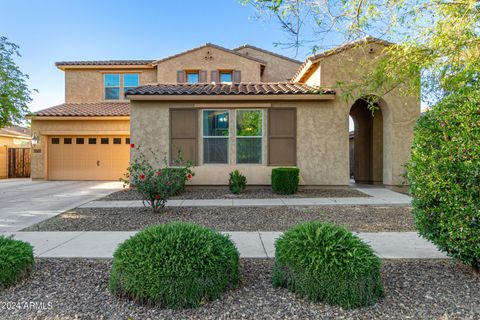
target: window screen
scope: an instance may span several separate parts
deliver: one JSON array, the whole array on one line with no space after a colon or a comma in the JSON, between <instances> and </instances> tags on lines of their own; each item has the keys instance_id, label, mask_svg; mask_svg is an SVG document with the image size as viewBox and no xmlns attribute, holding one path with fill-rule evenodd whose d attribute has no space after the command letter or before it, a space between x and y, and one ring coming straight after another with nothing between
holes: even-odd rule
<instances>
[{"instance_id":1,"label":"window screen","mask_svg":"<svg viewBox=\"0 0 480 320\"><path fill-rule=\"evenodd\" d=\"M229 119L229 113L225 110L203 110L203 162L206 164L223 164L228 163Z\"/></svg>"}]
</instances>

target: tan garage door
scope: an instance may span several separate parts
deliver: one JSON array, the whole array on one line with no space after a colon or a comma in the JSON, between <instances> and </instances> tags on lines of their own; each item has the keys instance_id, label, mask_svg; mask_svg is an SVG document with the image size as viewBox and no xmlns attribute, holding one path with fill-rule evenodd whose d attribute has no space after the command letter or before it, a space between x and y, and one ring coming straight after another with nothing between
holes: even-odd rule
<instances>
[{"instance_id":1,"label":"tan garage door","mask_svg":"<svg viewBox=\"0 0 480 320\"><path fill-rule=\"evenodd\" d=\"M125 136L50 136L48 144L48 176L49 180L117 180L124 175L129 164L130 144L129 137Z\"/></svg>"}]
</instances>

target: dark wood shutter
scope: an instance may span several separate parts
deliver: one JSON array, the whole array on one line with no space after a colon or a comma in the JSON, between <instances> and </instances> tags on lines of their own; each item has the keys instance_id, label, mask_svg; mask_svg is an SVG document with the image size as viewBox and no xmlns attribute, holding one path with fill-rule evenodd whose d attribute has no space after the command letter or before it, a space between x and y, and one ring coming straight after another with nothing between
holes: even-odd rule
<instances>
[{"instance_id":1,"label":"dark wood shutter","mask_svg":"<svg viewBox=\"0 0 480 320\"><path fill-rule=\"evenodd\" d=\"M236 83L240 83L241 81L241 71L239 70L235 70L233 73L233 82Z\"/></svg>"},{"instance_id":2,"label":"dark wood shutter","mask_svg":"<svg viewBox=\"0 0 480 320\"><path fill-rule=\"evenodd\" d=\"M177 83L184 83L185 81L185 72L184 70L180 70L178 71L177 72Z\"/></svg>"},{"instance_id":3,"label":"dark wood shutter","mask_svg":"<svg viewBox=\"0 0 480 320\"><path fill-rule=\"evenodd\" d=\"M211 82L219 83L219 72L216 70L212 70L211 73Z\"/></svg>"},{"instance_id":4,"label":"dark wood shutter","mask_svg":"<svg viewBox=\"0 0 480 320\"><path fill-rule=\"evenodd\" d=\"M200 70L199 73L199 82L202 83L207 83L207 71L205 70Z\"/></svg>"},{"instance_id":5,"label":"dark wood shutter","mask_svg":"<svg viewBox=\"0 0 480 320\"><path fill-rule=\"evenodd\" d=\"M197 164L197 109L170 109L170 163L174 166L173 160L178 157L178 153L180 150L182 158L185 162L190 161L193 165Z\"/></svg>"},{"instance_id":6,"label":"dark wood shutter","mask_svg":"<svg viewBox=\"0 0 480 320\"><path fill-rule=\"evenodd\" d=\"M272 108L269 110L268 123L268 164L271 166L296 166L296 108Z\"/></svg>"}]
</instances>

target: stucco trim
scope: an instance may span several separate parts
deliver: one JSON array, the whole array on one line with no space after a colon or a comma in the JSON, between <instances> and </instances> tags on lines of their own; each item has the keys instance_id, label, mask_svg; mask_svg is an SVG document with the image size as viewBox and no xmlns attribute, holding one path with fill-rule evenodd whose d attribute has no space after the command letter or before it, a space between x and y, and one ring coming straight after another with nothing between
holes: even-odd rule
<instances>
[{"instance_id":1,"label":"stucco trim","mask_svg":"<svg viewBox=\"0 0 480 320\"><path fill-rule=\"evenodd\" d=\"M17 138L15 139L26 140L31 140L31 137L25 136L10 135L6 134L0 134L0 137Z\"/></svg>"},{"instance_id":2,"label":"stucco trim","mask_svg":"<svg viewBox=\"0 0 480 320\"><path fill-rule=\"evenodd\" d=\"M79 135L83 136L90 135L130 135L130 131L120 130L122 131L81 131L77 130L71 131L64 130L58 131L50 131L52 130L44 131L40 130L40 134L45 136L64 135Z\"/></svg>"},{"instance_id":3,"label":"stucco trim","mask_svg":"<svg viewBox=\"0 0 480 320\"><path fill-rule=\"evenodd\" d=\"M198 103L194 104L194 108L203 109L214 109L218 108L227 109L243 109L245 108L250 109L254 109L271 108L271 103L250 103L246 102L248 103L231 103L227 104L221 103Z\"/></svg>"},{"instance_id":4,"label":"stucco trim","mask_svg":"<svg viewBox=\"0 0 480 320\"><path fill-rule=\"evenodd\" d=\"M132 101L141 100L152 101L213 101L233 101L237 100L240 101L255 101L259 100L263 101L268 100L268 101L283 100L335 100L335 94L274 94L272 95L143 95L126 95L127 98Z\"/></svg>"},{"instance_id":5,"label":"stucco trim","mask_svg":"<svg viewBox=\"0 0 480 320\"><path fill-rule=\"evenodd\" d=\"M128 70L137 69L154 69L157 67L155 66L150 64L147 64L143 65L65 65L57 66L57 68L63 71L73 69L105 69L113 70L122 69L130 69Z\"/></svg>"}]
</instances>

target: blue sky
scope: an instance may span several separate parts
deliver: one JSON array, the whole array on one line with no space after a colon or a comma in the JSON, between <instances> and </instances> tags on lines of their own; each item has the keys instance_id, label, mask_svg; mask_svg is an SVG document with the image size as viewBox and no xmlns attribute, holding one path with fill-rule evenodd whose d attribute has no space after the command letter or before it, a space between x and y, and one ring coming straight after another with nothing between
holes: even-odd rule
<instances>
[{"instance_id":1,"label":"blue sky","mask_svg":"<svg viewBox=\"0 0 480 320\"><path fill-rule=\"evenodd\" d=\"M30 105L32 111L49 107L64 102L64 73L53 65L55 61L70 60L145 59L161 58L209 42L230 48L248 43L289 56L294 57L294 50L284 50L274 46L274 42L285 40L285 35L274 20L258 20L252 7L243 5L237 0L196 0L175 1L119 0L115 1L91 0L42 0L0 0L1 13L0 26L0 34L19 45L22 56L17 62L23 72L30 76L29 86L40 91L33 94L33 100ZM309 54L306 49L295 58L302 60Z\"/></svg>"}]
</instances>

